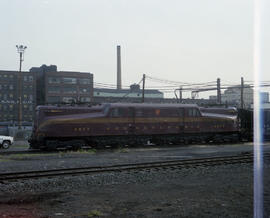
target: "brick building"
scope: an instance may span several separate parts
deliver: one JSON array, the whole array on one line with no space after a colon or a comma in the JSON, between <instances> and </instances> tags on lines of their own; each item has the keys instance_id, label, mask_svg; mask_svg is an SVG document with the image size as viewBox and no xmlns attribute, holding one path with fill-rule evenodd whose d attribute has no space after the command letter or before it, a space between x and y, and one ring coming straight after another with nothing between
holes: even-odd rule
<instances>
[{"instance_id":1,"label":"brick building","mask_svg":"<svg viewBox=\"0 0 270 218\"><path fill-rule=\"evenodd\" d=\"M45 75L45 104L62 103L91 103L93 96L93 75L89 73L72 72L61 71L56 73L54 72L47 72Z\"/></svg>"},{"instance_id":2,"label":"brick building","mask_svg":"<svg viewBox=\"0 0 270 218\"><path fill-rule=\"evenodd\" d=\"M44 66L31 68L29 72L23 71L20 75L21 80L22 112L22 122L29 125L34 119L36 105L67 103L85 103L92 102L93 98L93 74L89 73L76 72L58 71L55 65L50 66L42 65ZM19 71L10 71L0 70L0 122L4 122L8 125L17 124L19 111L18 110L18 79Z\"/></svg>"},{"instance_id":3,"label":"brick building","mask_svg":"<svg viewBox=\"0 0 270 218\"><path fill-rule=\"evenodd\" d=\"M16 124L18 119L18 113L19 115L18 108L18 79L19 71L7 71L1 70L0 73L0 122L7 122ZM26 72L22 71L20 75L21 76L22 88L21 94L22 100L22 121L27 122L33 122L34 113L36 105L36 85L35 80L36 82L35 74L31 72Z\"/></svg>"},{"instance_id":4,"label":"brick building","mask_svg":"<svg viewBox=\"0 0 270 218\"><path fill-rule=\"evenodd\" d=\"M43 65L39 68L35 67L30 69L30 72L35 72L37 75L37 104L40 105L49 104L72 103L88 103L92 102L93 98L93 74L85 72L77 72L61 71L57 71L57 67L54 65L49 66Z\"/></svg>"}]
</instances>

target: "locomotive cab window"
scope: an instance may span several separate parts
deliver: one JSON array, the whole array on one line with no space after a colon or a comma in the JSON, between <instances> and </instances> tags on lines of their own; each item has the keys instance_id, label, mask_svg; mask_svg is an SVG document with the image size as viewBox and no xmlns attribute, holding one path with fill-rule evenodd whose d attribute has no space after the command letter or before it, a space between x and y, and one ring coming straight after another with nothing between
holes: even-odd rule
<instances>
[{"instance_id":1,"label":"locomotive cab window","mask_svg":"<svg viewBox=\"0 0 270 218\"><path fill-rule=\"evenodd\" d=\"M179 108L178 113L179 118L180 117L184 117L184 109L183 108Z\"/></svg>"},{"instance_id":2,"label":"locomotive cab window","mask_svg":"<svg viewBox=\"0 0 270 218\"><path fill-rule=\"evenodd\" d=\"M111 111L111 115L110 113L111 117L125 117L126 115L126 110L123 108L112 108Z\"/></svg>"},{"instance_id":3,"label":"locomotive cab window","mask_svg":"<svg viewBox=\"0 0 270 218\"><path fill-rule=\"evenodd\" d=\"M199 117L200 115L200 114L197 108L188 108L187 111L187 116L190 117Z\"/></svg>"}]
</instances>

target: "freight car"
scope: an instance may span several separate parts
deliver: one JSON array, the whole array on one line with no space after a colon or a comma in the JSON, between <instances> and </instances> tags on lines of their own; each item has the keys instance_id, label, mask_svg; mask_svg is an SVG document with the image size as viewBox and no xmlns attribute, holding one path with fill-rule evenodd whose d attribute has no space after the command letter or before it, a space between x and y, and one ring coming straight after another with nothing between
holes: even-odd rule
<instances>
[{"instance_id":1,"label":"freight car","mask_svg":"<svg viewBox=\"0 0 270 218\"><path fill-rule=\"evenodd\" d=\"M104 104L88 107L78 107L38 106L36 112L36 117L32 135L29 141L31 148L52 149L63 147L70 147L77 149L85 145L89 145L93 147L97 147L121 145L131 145L142 144L149 142L156 144L161 144L170 143L174 144L195 142L224 141L238 140L239 129L238 127L237 116L211 113L202 113L197 105L185 104L147 104L115 103L113 104Z\"/></svg>"}]
</instances>

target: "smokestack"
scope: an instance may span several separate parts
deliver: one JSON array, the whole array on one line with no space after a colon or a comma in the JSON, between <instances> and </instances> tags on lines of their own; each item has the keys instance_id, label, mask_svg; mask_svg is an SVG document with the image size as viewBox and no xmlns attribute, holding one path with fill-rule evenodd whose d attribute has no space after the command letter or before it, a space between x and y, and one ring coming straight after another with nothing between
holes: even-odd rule
<instances>
[{"instance_id":1,"label":"smokestack","mask_svg":"<svg viewBox=\"0 0 270 218\"><path fill-rule=\"evenodd\" d=\"M117 90L120 90L121 88L121 49L120 45L117 45Z\"/></svg>"}]
</instances>

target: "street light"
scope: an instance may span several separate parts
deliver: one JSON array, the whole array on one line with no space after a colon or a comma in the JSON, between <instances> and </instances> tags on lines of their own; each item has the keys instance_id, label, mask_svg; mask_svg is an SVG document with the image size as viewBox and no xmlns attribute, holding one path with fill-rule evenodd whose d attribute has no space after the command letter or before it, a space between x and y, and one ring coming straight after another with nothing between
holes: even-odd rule
<instances>
[{"instance_id":1,"label":"street light","mask_svg":"<svg viewBox=\"0 0 270 218\"><path fill-rule=\"evenodd\" d=\"M22 62L24 59L24 52L27 47L22 45L16 45L17 51L19 53L20 57L20 61L18 77L18 128L21 129L22 113L22 98L21 96L22 94L21 91L22 93L21 86L22 88L21 83L21 74Z\"/></svg>"}]
</instances>

